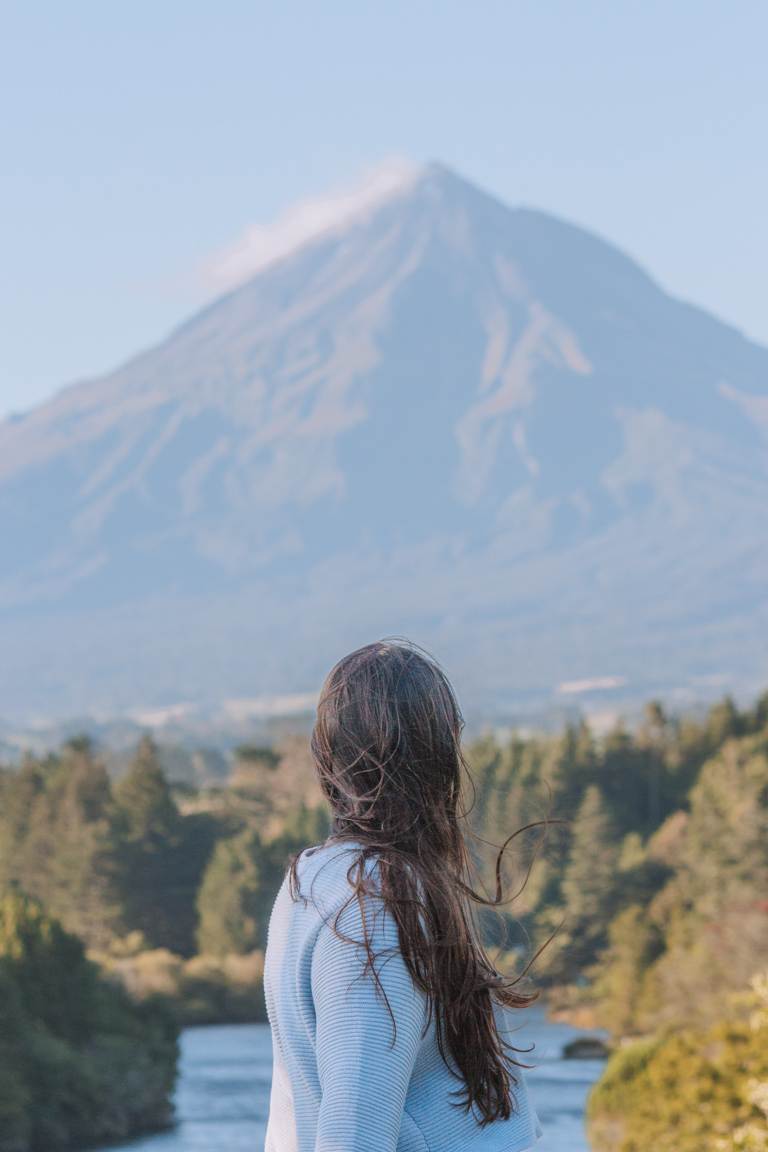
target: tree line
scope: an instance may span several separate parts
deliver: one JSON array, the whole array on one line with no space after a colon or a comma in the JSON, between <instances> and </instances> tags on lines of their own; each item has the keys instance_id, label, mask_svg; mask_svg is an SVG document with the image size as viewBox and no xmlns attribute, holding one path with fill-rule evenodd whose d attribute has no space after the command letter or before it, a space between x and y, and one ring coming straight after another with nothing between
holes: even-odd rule
<instances>
[{"instance_id":1,"label":"tree line","mask_svg":"<svg viewBox=\"0 0 768 1152\"><path fill-rule=\"evenodd\" d=\"M702 990L695 1010L706 1019L720 989L745 985L764 942L768 871L766 825L768 694L743 711L726 698L700 719L669 716L658 702L647 706L641 723L631 731L620 724L600 739L582 721L556 736L481 737L466 748L471 777L464 799L469 846L480 873L490 880L497 849L512 832L530 825L504 852L506 888L520 893L510 905L480 918L487 944L526 956L554 933L535 968L539 981L568 992L588 983L580 1001L600 1001L602 1017L615 1032L642 1031L674 1014L680 1004L691 1010L681 971ZM325 838L329 825L308 754L297 759L260 747L239 749L229 787L172 787L161 768L161 749L145 736L122 777L113 782L99 750L86 738L73 739L55 754L26 758L18 769L0 771L0 892L16 889L31 897L94 952L118 955L129 940L133 950L166 950L178 957L244 955L263 948L269 912L292 851Z\"/></svg>"},{"instance_id":2,"label":"tree line","mask_svg":"<svg viewBox=\"0 0 768 1152\"><path fill-rule=\"evenodd\" d=\"M768 953L768 693L746 710L725 698L700 718L673 716L653 702L632 731L620 724L598 738L585 722L569 726L559 736L482 736L466 748L472 783L465 788L466 829L477 868L490 887L497 848L518 828L503 857L506 891L518 894L511 903L480 915L481 931L502 965L521 967L549 940L533 970L555 1006L606 1027L619 1039L637 1037L641 1055L618 1052L592 1102L592 1123L599 1152L627 1152L642 1145L682 1152L701 1147L700 1127L688 1138L681 1123L668 1122L669 1144L657 1120L664 1110L648 1105L655 1076L685 1050L722 1051L722 1070L691 1060L702 1097L714 1101L708 1122L723 1129L762 1122L755 1095L762 1074L748 1022L750 989ZM329 825L308 754L256 747L239 749L228 787L170 786L161 766L161 749L148 737L142 740L123 775L113 781L100 750L84 737L0 773L0 894L34 902L40 913L82 942L106 972L149 1004L158 992L171 997L182 1019L264 1019L260 960L271 905L292 851L325 838ZM729 1094L710 1091L719 1074L730 1082ZM750 1057L736 1083L739 1044ZM628 1102L619 1124L614 1114L616 1099Z\"/></svg>"},{"instance_id":3,"label":"tree line","mask_svg":"<svg viewBox=\"0 0 768 1152\"><path fill-rule=\"evenodd\" d=\"M165 949L178 955L245 953L263 947L268 914L290 853L316 836L325 837L328 819L324 811L298 804L280 820L277 831L257 788L248 787L222 801L215 792L208 803L184 812L161 768L159 748L149 736L142 739L125 774L113 783L102 756L87 737L70 740L59 752L42 758L27 757L18 770L0 773L0 892L15 888L38 900L50 915L97 952L109 952L126 936L139 940L143 949ZM271 750L244 749L241 760L252 769L259 760L271 764Z\"/></svg>"},{"instance_id":4,"label":"tree line","mask_svg":"<svg viewBox=\"0 0 768 1152\"><path fill-rule=\"evenodd\" d=\"M508 876L522 892L512 909L495 918L500 943L530 941L534 946L555 933L538 962L539 979L550 986L550 1004L611 1031L617 1046L589 1100L589 1135L596 1152L703 1152L768 1152L768 694L751 708L740 711L729 698L719 703L701 720L670 717L659 703L648 705L642 723L631 733L619 726L598 741L584 724L568 728L559 739L487 740L470 750L477 793L471 820L481 835L498 845L514 828L535 825L514 847ZM494 852L480 843L477 855L489 866Z\"/></svg>"},{"instance_id":5,"label":"tree line","mask_svg":"<svg viewBox=\"0 0 768 1152\"><path fill-rule=\"evenodd\" d=\"M567 729L559 738L486 740L469 750L477 797L469 821L496 846L514 829L538 823L513 850L509 879L528 882L507 914L503 936L540 943L554 933L537 966L540 979L558 988L564 1001L599 1010L600 1022L618 1035L637 1034L681 1017L707 1023L716 1019L725 994L743 989L768 952L768 693L751 708L740 711L729 698L717 704L701 719L668 716L658 702L647 707L642 721L632 733L619 725L598 741L585 723ZM488 863L494 851L483 847L479 855Z\"/></svg>"}]
</instances>

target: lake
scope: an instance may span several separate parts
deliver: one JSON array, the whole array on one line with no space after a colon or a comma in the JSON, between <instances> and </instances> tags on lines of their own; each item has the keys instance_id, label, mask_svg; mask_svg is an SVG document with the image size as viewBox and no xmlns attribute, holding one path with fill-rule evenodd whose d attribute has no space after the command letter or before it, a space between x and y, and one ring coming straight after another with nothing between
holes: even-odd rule
<instances>
[{"instance_id":1,"label":"lake","mask_svg":"<svg viewBox=\"0 0 768 1152\"><path fill-rule=\"evenodd\" d=\"M176 1102L178 1122L174 1130L119 1146L137 1152L262 1152L268 1111L271 1070L271 1039L268 1025L235 1025L192 1028L184 1031ZM562 1046L581 1032L567 1025L547 1021L541 1009L528 1012L526 1029L521 1031L521 1046L535 1040L537 1067L527 1073L531 1094L546 1134L536 1147L536 1152L589 1152L583 1125L584 1106L589 1088L599 1076L603 1066L601 1061L565 1061L561 1059ZM116 1152L115 1146L102 1152Z\"/></svg>"}]
</instances>

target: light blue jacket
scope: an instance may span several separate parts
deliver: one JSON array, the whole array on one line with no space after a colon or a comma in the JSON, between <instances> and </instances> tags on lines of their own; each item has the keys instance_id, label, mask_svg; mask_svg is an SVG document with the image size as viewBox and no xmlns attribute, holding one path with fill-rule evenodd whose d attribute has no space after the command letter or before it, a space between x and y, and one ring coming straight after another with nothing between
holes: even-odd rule
<instances>
[{"instance_id":1,"label":"light blue jacket","mask_svg":"<svg viewBox=\"0 0 768 1152\"><path fill-rule=\"evenodd\" d=\"M542 1132L519 1069L514 1070L518 1079L512 1116L480 1128L476 1114L456 1105L463 1083L450 1072L438 1051L433 1018L425 1032L427 1005L425 994L415 985L399 950L396 923L380 899L366 897L365 919L377 959L376 966L396 1022L394 1047L392 1019L370 973L363 975L364 949L339 939L323 918L332 920L351 893L346 874L356 855L355 843L331 841L303 852L297 866L302 895L311 897L308 903L292 901L286 876L271 913L265 959L265 994L273 1041L273 1078L265 1152L523 1152L533 1146ZM357 899L352 900L337 922L341 932L362 942L363 919ZM497 1006L497 1019L503 1026L506 1010ZM377 861L368 860L369 876Z\"/></svg>"}]
</instances>

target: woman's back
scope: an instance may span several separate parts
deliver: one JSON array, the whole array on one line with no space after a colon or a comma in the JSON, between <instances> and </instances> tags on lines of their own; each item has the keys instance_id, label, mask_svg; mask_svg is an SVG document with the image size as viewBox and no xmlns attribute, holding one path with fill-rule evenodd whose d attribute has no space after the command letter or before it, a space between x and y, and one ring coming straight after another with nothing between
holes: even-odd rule
<instances>
[{"instance_id":1,"label":"woman's back","mask_svg":"<svg viewBox=\"0 0 768 1152\"><path fill-rule=\"evenodd\" d=\"M361 848L359 841L330 841L302 853L295 868L301 896L293 900L287 875L272 910L265 961L265 992L273 1039L274 1071L266 1152L525 1152L542 1134L520 1069L515 1069L514 1104L511 1116L480 1127L476 1113L455 1105L462 1083L454 1067L453 1075L438 1049L434 1016L429 1018L426 995L416 986L399 948L397 924L383 901L376 898L377 860L369 857L365 866L375 891L358 901L346 876ZM375 954L377 979L365 966L364 929ZM499 1006L494 1007L500 1030L513 1022Z\"/></svg>"}]
</instances>

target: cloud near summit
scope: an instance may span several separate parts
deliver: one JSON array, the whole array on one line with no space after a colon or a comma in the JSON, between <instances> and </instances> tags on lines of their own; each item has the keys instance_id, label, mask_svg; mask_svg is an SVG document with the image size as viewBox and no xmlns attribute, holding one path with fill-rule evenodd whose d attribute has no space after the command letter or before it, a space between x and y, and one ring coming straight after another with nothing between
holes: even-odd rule
<instances>
[{"instance_id":1,"label":"cloud near summit","mask_svg":"<svg viewBox=\"0 0 768 1152\"><path fill-rule=\"evenodd\" d=\"M403 157L394 157L366 172L354 185L330 191L320 196L302 199L284 210L271 223L253 223L230 245L213 255L203 268L204 281L211 289L223 291L236 286L314 238L342 227L355 218L371 210L384 200L406 189L417 178L421 168Z\"/></svg>"}]
</instances>

